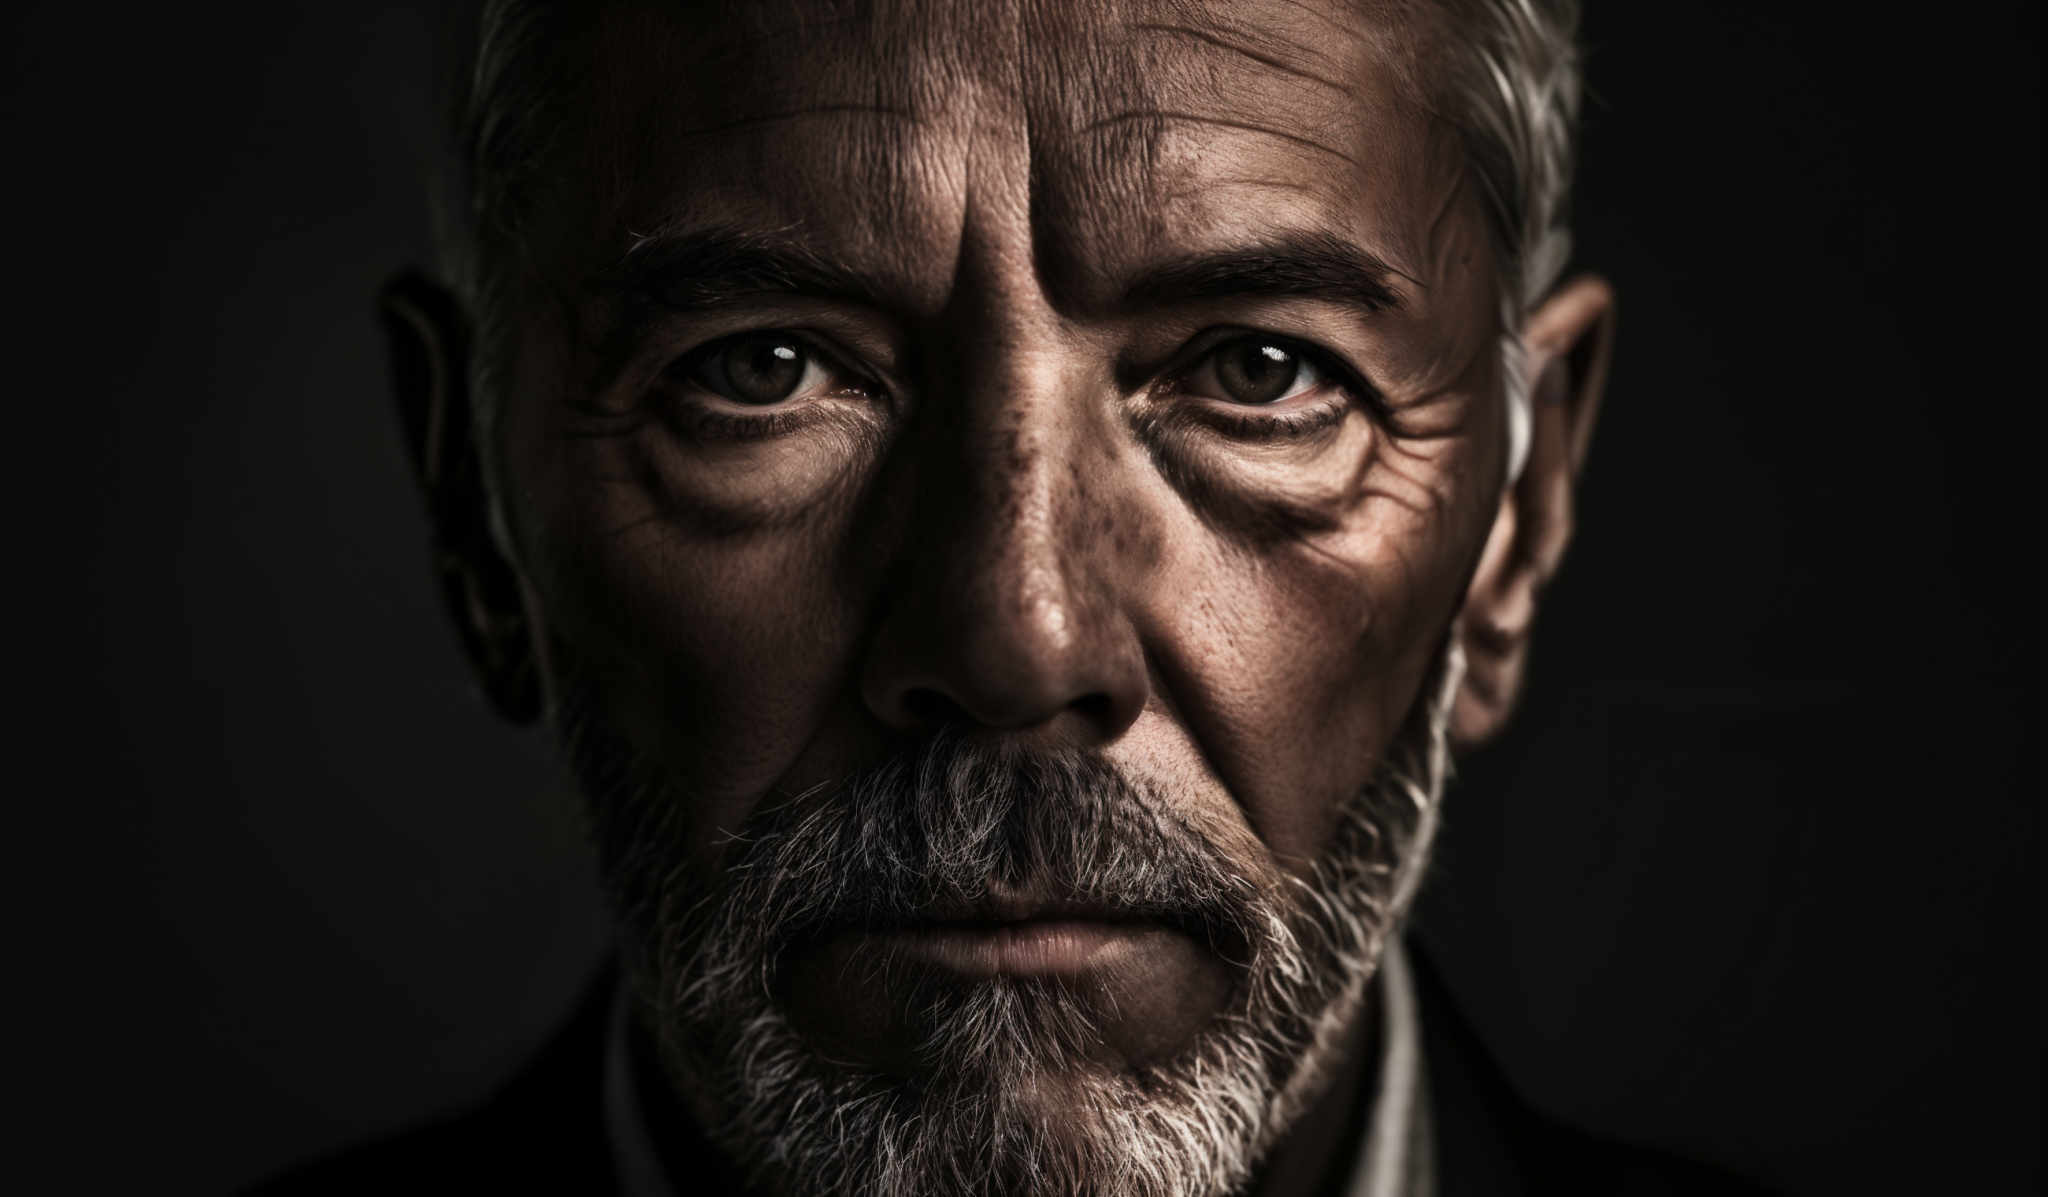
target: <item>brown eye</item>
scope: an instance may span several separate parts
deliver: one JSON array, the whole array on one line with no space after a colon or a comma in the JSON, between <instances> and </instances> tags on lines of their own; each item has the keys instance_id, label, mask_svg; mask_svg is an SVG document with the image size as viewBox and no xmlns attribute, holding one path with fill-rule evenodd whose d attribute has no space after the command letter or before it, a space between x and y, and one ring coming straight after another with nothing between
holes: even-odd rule
<instances>
[{"instance_id":1,"label":"brown eye","mask_svg":"<svg viewBox=\"0 0 2048 1197\"><path fill-rule=\"evenodd\" d=\"M713 343L684 361L686 372L692 381L733 402L754 406L774 404L789 399L813 368L813 355L801 341L783 334L749 334Z\"/></svg>"},{"instance_id":2,"label":"brown eye","mask_svg":"<svg viewBox=\"0 0 2048 1197\"><path fill-rule=\"evenodd\" d=\"M1225 398L1240 404L1263 405L1288 397L1299 390L1305 374L1313 375L1313 368L1300 353L1272 340L1244 336L1225 343L1213 351L1213 366L1217 383Z\"/></svg>"}]
</instances>

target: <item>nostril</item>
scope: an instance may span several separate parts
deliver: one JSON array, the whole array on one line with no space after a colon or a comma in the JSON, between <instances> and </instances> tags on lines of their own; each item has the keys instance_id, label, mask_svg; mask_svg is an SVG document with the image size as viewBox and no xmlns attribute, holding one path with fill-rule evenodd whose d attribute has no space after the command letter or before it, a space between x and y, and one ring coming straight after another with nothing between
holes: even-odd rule
<instances>
[{"instance_id":1,"label":"nostril","mask_svg":"<svg viewBox=\"0 0 2048 1197\"><path fill-rule=\"evenodd\" d=\"M1115 704L1110 695L1099 691L1081 696L1070 703L1070 709L1083 718L1095 728L1122 730L1117 726Z\"/></svg>"},{"instance_id":2,"label":"nostril","mask_svg":"<svg viewBox=\"0 0 2048 1197\"><path fill-rule=\"evenodd\" d=\"M902 710L912 721L927 728L935 728L959 725L970 721L968 713L959 703L938 690L926 687L913 687L904 694L901 701Z\"/></svg>"}]
</instances>

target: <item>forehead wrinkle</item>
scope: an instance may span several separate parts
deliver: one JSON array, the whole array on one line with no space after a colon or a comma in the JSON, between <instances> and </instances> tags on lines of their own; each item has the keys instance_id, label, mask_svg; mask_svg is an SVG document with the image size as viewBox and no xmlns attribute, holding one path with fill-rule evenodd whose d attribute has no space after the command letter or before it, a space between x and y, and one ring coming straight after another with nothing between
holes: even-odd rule
<instances>
[{"instance_id":1,"label":"forehead wrinkle","mask_svg":"<svg viewBox=\"0 0 2048 1197\"><path fill-rule=\"evenodd\" d=\"M864 167L892 155L870 148L877 141L899 145L919 130L925 115L905 96L885 84L891 73L848 68L844 51L799 30L778 48L786 70L761 70L755 54L734 46L754 40L747 37L716 39L718 31L749 30L752 10L731 13L732 21L690 21L672 5L641 4L625 9L606 8L601 30L590 135L579 139L598 160L593 175L613 181L604 191L618 204L600 235L610 239L629 224L659 224L678 204L704 201L703 188L752 187L773 197L795 176L826 171L789 171L791 162L809 167L816 158L870 176ZM776 162L775 149L801 151Z\"/></svg>"},{"instance_id":2,"label":"forehead wrinkle","mask_svg":"<svg viewBox=\"0 0 2048 1197\"><path fill-rule=\"evenodd\" d=\"M1156 33L1208 46L1223 53L1245 59L1261 67L1316 84L1350 98L1352 84L1326 74L1284 61L1283 49L1299 51L1303 48L1282 39L1260 38L1256 31L1234 27L1229 30L1230 37L1221 32L1203 30L1190 25L1149 21L1133 23L1127 27L1138 32Z\"/></svg>"},{"instance_id":3,"label":"forehead wrinkle","mask_svg":"<svg viewBox=\"0 0 2048 1197\"><path fill-rule=\"evenodd\" d=\"M1338 211L1356 210L1385 166L1371 134L1389 119L1405 123L1402 104L1383 94L1395 81L1366 22L1308 9L1221 5L1187 0L1135 0L1096 13L1111 35L1067 40L1066 71L1045 75L1056 86L1037 106L1062 134L1034 146L1033 211L1040 235L1079 234L1103 244L1059 250L1040 244L1041 257L1100 257L1136 240L1185 242L1186 221L1162 212L1180 198L1197 198L1228 180L1264 175L1271 191L1292 193ZM1387 257L1420 267L1418 255L1383 253ZM1067 264L1068 270L1090 273L1085 261Z\"/></svg>"},{"instance_id":4,"label":"forehead wrinkle","mask_svg":"<svg viewBox=\"0 0 2048 1197\"><path fill-rule=\"evenodd\" d=\"M685 108L709 118L698 128L707 132L778 114L827 111L870 112L916 121L935 121L952 115L962 104L962 87L990 77L992 68L1014 63L1015 55L997 47L1015 44L1015 36L1003 36L1009 4L1001 0L935 6L913 0L848 3L736 3L720 5L715 16L689 10L695 7L645 0L605 24L611 64L630 62L644 89L675 97Z\"/></svg>"},{"instance_id":5,"label":"forehead wrinkle","mask_svg":"<svg viewBox=\"0 0 2048 1197\"><path fill-rule=\"evenodd\" d=\"M677 41L654 71L670 95L694 92L658 138L691 139L696 162L728 158L710 192L692 186L686 204L717 193L765 192L764 216L802 221L810 235L857 236L865 248L884 254L906 234L934 250L963 217L957 201L981 202L992 178L972 163L1001 161L979 145L983 128L1008 127L1026 146L1023 200L1032 270L1048 284L1132 243L1186 243L1190 220L1160 211L1169 202L1263 174L1256 187L1354 210L1364 174L1380 166L1356 119L1321 119L1342 101L1379 106L1374 80L1388 69L1370 18L1333 16L1320 5L1268 0L1251 17L1243 7L1170 0L1118 0L1097 6L1050 0L999 0L969 5L882 0L857 6L763 5L710 50ZM1342 221L1396 264L1429 265L1429 256L1404 254L1398 230ZM1247 73L1268 80L1256 105L1210 111L1216 100L1245 95ZM769 42L782 63L749 72L746 65ZM1322 159L1334 165L1290 170L1272 156L1277 149L1304 163ZM1315 120L1291 121L1289 98L1316 109ZM1212 165L1240 167L1232 180L1204 179ZM687 63L707 56L728 69L690 70ZM1194 225L1216 229L1221 211L1195 215ZM1355 68L1331 61L1329 43ZM1418 231L1430 222L1400 216Z\"/></svg>"},{"instance_id":6,"label":"forehead wrinkle","mask_svg":"<svg viewBox=\"0 0 2048 1197\"><path fill-rule=\"evenodd\" d=\"M1429 90L1424 84L1423 69L1439 50L1434 40L1444 26L1440 3L1429 0L1255 0L1260 8L1255 25L1245 17L1252 5L1239 0L1161 0L1179 12L1195 14L1278 56L1292 50L1321 64L1315 75L1354 97L1361 80L1350 73L1357 70L1393 80L1402 102L1428 102Z\"/></svg>"},{"instance_id":7,"label":"forehead wrinkle","mask_svg":"<svg viewBox=\"0 0 2048 1197\"><path fill-rule=\"evenodd\" d=\"M1071 289L1096 274L1091 246L1118 239L1125 214L1139 209L1159 164L1159 146L1133 129L1090 140L1071 135L1078 115L1133 103L1161 66L1126 42L1104 36L1089 25L1113 20L1124 5L1117 2L1092 11L1058 3L1035 3L1026 10L1030 21L1018 58L1028 150L1028 208L1033 270L1050 295Z\"/></svg>"},{"instance_id":8,"label":"forehead wrinkle","mask_svg":"<svg viewBox=\"0 0 2048 1197\"><path fill-rule=\"evenodd\" d=\"M1273 0L1314 19L1333 31L1355 36L1357 31L1352 23L1340 20L1316 5L1302 0Z\"/></svg>"},{"instance_id":9,"label":"forehead wrinkle","mask_svg":"<svg viewBox=\"0 0 2048 1197\"><path fill-rule=\"evenodd\" d=\"M613 128L632 135L637 148L613 136L609 172L633 200L619 208L607 234L618 250L622 224L640 232L690 208L733 207L769 228L799 222L811 243L861 259L905 258L938 287L958 265L962 223L970 212L1034 211L1024 169L1012 172L1006 161L1040 167L1032 153L1011 157L1018 133L1034 149L1044 144L1030 134L1047 106L1090 104L1087 90L1124 77L1117 50L1089 32L1104 17L1100 8L1042 0L996 0L968 5L917 0L885 0L791 22L819 9L781 4L706 48L671 7L667 25L615 23L609 39L613 58L634 57L633 86ZM1103 156L1077 178L1091 185L1144 173L1128 153ZM1116 204L1098 193L1062 215L1067 226L1102 227Z\"/></svg>"},{"instance_id":10,"label":"forehead wrinkle","mask_svg":"<svg viewBox=\"0 0 2048 1197\"><path fill-rule=\"evenodd\" d=\"M1323 143L1306 135L1262 124L1255 121L1194 112L1162 109L1139 109L1115 114L1091 122L1077 131L1088 135L1119 125L1135 123L1150 124L1160 127L1176 122L1203 124L1261 135L1318 151L1343 162L1355 170L1362 165L1356 156Z\"/></svg>"},{"instance_id":11,"label":"forehead wrinkle","mask_svg":"<svg viewBox=\"0 0 2048 1197\"><path fill-rule=\"evenodd\" d=\"M1281 149L1335 162L1338 171L1355 176L1362 162L1344 143L1297 130L1351 126L1344 118L1362 99L1345 63L1330 58L1312 36L1328 42L1327 34L1281 13L1258 12L1258 25L1245 16L1246 8L1184 0L1127 0L1100 5L1032 4L1025 49L1050 45L1051 53L1026 54L1031 124L1058 134L1034 139L1032 189L1035 232L1056 239L1063 229L1114 242L1129 240L1134 225L1163 233L1152 213L1163 201L1162 185L1221 163L1243 162L1256 171L1260 150L1219 150L1215 137L1195 131L1203 127L1276 142ZM1344 27L1343 45L1361 56L1371 49L1356 27ZM1326 163L1304 173L1310 179L1331 179L1332 170ZM1285 189L1314 193L1308 183L1289 183Z\"/></svg>"},{"instance_id":12,"label":"forehead wrinkle","mask_svg":"<svg viewBox=\"0 0 2048 1197\"><path fill-rule=\"evenodd\" d=\"M721 134L777 122L827 116L871 116L901 120L914 125L926 124L925 118L915 110L879 104L844 102L800 106L792 109L748 115L693 128L685 128L665 132L664 136L675 139L684 139Z\"/></svg>"},{"instance_id":13,"label":"forehead wrinkle","mask_svg":"<svg viewBox=\"0 0 2048 1197\"><path fill-rule=\"evenodd\" d=\"M754 233L799 232L814 243L827 246L845 243L855 250L907 244L913 231L936 232L944 223L931 210L936 186L922 167L930 156L911 126L887 128L868 122L827 132L797 118L757 122L727 143L716 140L692 159L716 163L706 168L689 161L662 177L646 178L633 187L611 237L621 253L681 228L703 224L709 211L731 212Z\"/></svg>"},{"instance_id":14,"label":"forehead wrinkle","mask_svg":"<svg viewBox=\"0 0 2048 1197\"><path fill-rule=\"evenodd\" d=\"M1168 2L1163 13L1154 6L1121 26L1132 55L1142 67L1128 72L1136 83L1068 131L1081 136L1101 133L1126 122L1153 126L1138 135L1157 141L1160 127L1170 122L1204 123L1279 139L1337 159L1356 170L1357 156L1336 144L1299 130L1320 127L1346 128L1345 116L1361 104L1360 78L1345 79L1341 65L1283 33L1253 28L1233 15L1223 17L1208 7Z\"/></svg>"}]
</instances>

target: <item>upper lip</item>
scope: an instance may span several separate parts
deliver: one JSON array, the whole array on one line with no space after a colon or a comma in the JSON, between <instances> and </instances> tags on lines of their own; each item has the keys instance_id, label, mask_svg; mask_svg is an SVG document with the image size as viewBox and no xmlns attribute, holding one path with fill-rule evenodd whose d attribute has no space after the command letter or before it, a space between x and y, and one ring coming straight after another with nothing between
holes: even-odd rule
<instances>
[{"instance_id":1,"label":"upper lip","mask_svg":"<svg viewBox=\"0 0 2048 1197\"><path fill-rule=\"evenodd\" d=\"M1040 921L1070 920L1105 922L1164 922L1178 925L1188 920L1174 912L991 886L974 901L941 901L919 911L905 922L915 926L949 925L994 927Z\"/></svg>"},{"instance_id":2,"label":"upper lip","mask_svg":"<svg viewBox=\"0 0 2048 1197\"><path fill-rule=\"evenodd\" d=\"M1162 908L1052 896L1041 893L990 888L974 900L948 898L894 916L874 914L840 926L840 930L860 930L865 932L998 931L1037 922L1068 920L1131 924L1146 923L1175 930L1192 938L1214 944L1240 944L1241 936L1226 925L1212 922L1202 911ZM1230 950L1242 953L1242 946Z\"/></svg>"},{"instance_id":3,"label":"upper lip","mask_svg":"<svg viewBox=\"0 0 2048 1197\"><path fill-rule=\"evenodd\" d=\"M1111 922L1131 921L1151 917L1149 912L1101 904L1067 900L1039 899L1021 895L999 898L986 898L978 902L961 904L944 903L925 909L916 921L924 923L962 924L1002 924L1071 919Z\"/></svg>"}]
</instances>

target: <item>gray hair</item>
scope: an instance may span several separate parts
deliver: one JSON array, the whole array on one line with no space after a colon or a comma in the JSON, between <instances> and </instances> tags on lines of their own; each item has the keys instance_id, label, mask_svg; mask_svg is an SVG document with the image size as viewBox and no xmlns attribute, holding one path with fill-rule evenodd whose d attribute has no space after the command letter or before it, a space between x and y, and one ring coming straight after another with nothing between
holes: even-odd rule
<instances>
[{"instance_id":1,"label":"gray hair","mask_svg":"<svg viewBox=\"0 0 2048 1197\"><path fill-rule=\"evenodd\" d=\"M1581 63L1576 38L1579 15L1578 0L1442 0L1452 21L1452 38L1460 54L1449 74L1446 98L1475 178L1484 192L1493 233L1502 252L1501 297L1513 328L1555 282L1570 252L1569 200L1581 90Z\"/></svg>"},{"instance_id":2,"label":"gray hair","mask_svg":"<svg viewBox=\"0 0 2048 1197\"><path fill-rule=\"evenodd\" d=\"M1529 398L1518 336L1524 316L1554 284L1570 252L1569 201L1581 91L1578 0L1432 0L1440 18L1442 53L1421 64L1420 74L1436 88L1432 103L1458 130L1469 167L1482 192L1499 266L1498 287L1509 431L1509 478L1518 474L1528 446ZM520 252L519 228L550 152L555 126L548 101L569 83L570 59L561 45L577 33L564 6L541 0L479 0L451 25L455 62L449 106L453 143L437 193L437 235L444 272L479 321L478 390L484 431L490 419L489 360L504 342L505 255Z\"/></svg>"},{"instance_id":3,"label":"gray hair","mask_svg":"<svg viewBox=\"0 0 2048 1197\"><path fill-rule=\"evenodd\" d=\"M1530 390L1519 333L1524 317L1555 284L1570 254L1570 196L1582 86L1578 0L1442 0L1450 21L1450 41L1457 51L1442 99L1462 138L1467 161L1484 195L1499 266L1498 282L1508 441L1507 478L1511 485L1526 462L1531 436Z\"/></svg>"}]
</instances>

